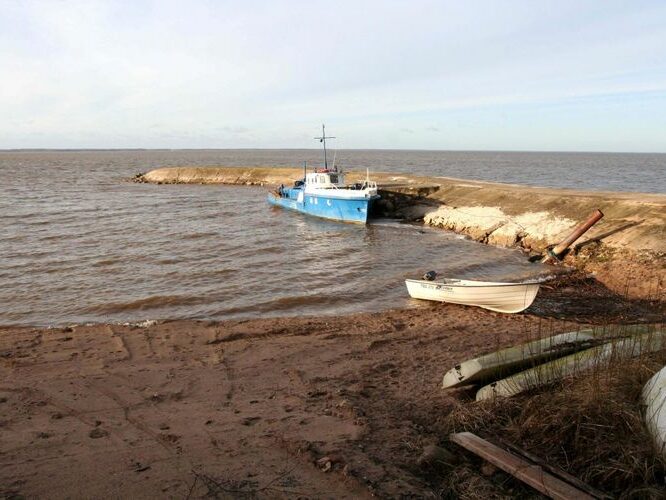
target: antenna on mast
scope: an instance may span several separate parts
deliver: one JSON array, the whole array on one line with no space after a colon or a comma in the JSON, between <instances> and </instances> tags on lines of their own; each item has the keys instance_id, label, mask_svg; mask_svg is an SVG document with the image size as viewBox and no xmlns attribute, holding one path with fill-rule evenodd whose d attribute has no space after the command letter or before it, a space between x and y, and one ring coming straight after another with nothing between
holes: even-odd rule
<instances>
[{"instance_id":1,"label":"antenna on mast","mask_svg":"<svg viewBox=\"0 0 666 500\"><path fill-rule=\"evenodd\" d=\"M321 141L319 142L323 143L324 153L325 165L325 169L328 169L327 162L326 143L326 139L333 139L336 137L330 136L326 137L325 132L325 126L326 125L322 124L322 136L320 137L315 137L315 139Z\"/></svg>"}]
</instances>

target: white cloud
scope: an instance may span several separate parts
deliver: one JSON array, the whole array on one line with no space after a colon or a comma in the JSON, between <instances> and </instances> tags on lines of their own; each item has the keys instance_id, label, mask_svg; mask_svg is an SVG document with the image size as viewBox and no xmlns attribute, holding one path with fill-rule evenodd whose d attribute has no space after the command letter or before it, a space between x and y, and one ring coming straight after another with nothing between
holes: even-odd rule
<instances>
[{"instance_id":1,"label":"white cloud","mask_svg":"<svg viewBox=\"0 0 666 500\"><path fill-rule=\"evenodd\" d=\"M549 127L573 101L579 106L610 95L626 95L638 100L643 92L666 93L666 63L661 52L666 43L666 6L651 2L590 4L575 2L536 4L529 2L360 2L287 1L205 2L16 2L0 10L0 111L5 118L0 124L0 147L309 147L310 134L304 134L322 121L331 120L358 134L352 144L391 147L383 130L412 130L400 147L468 147L468 143L446 144L428 127L447 121L447 113L486 110L489 123L501 119L511 106L549 107L551 115L535 126L507 123L534 143L553 134ZM609 145L622 130L620 124L607 132ZM485 127L476 124L477 133L486 133ZM522 148L512 142L505 147Z\"/></svg>"}]
</instances>

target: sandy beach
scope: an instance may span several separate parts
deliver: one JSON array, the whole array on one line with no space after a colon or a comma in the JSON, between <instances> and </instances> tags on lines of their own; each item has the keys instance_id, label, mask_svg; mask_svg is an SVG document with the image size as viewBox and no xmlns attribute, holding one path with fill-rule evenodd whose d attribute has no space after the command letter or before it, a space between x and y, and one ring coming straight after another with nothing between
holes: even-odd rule
<instances>
[{"instance_id":1,"label":"sandy beach","mask_svg":"<svg viewBox=\"0 0 666 500\"><path fill-rule=\"evenodd\" d=\"M423 431L456 403L439 389L440 374L467 353L509 343L526 329L536 328L538 319L526 317L500 317L492 313L443 306L428 312L414 311L340 318L256 321L214 324L175 322L146 327L97 326L68 329L2 331L3 483L18 495L45 497L168 497L205 496L212 487L197 475L219 483L221 492L234 496L235 490L264 492L265 496L354 498L376 492L386 497L403 493L426 494L430 490L423 478L410 473L425 441L438 436ZM331 471L323 472L316 462L327 455L332 461Z\"/></svg>"},{"instance_id":2,"label":"sandy beach","mask_svg":"<svg viewBox=\"0 0 666 500\"><path fill-rule=\"evenodd\" d=\"M647 303L622 301L599 292L597 284L544 288L533 308L525 314L507 315L444 303L416 309L340 317L268 319L220 322L177 321L128 325L98 325L57 328L0 328L0 393L1 493L4 497L97 498L101 497L238 498L339 498L437 496L441 486L418 462L424 447L445 440L442 424L452 409L469 403L466 397L439 389L443 373L460 360L534 338L588 326L590 321L664 321L664 314ZM554 303L570 303L569 310L551 310ZM580 305L583 294L588 298L585 306Z\"/></svg>"},{"instance_id":3,"label":"sandy beach","mask_svg":"<svg viewBox=\"0 0 666 500\"><path fill-rule=\"evenodd\" d=\"M216 2L76 1L1 3L0 240L0 500L51 499L487 499L666 500L666 30L666 2L447 2Z\"/></svg>"}]
</instances>

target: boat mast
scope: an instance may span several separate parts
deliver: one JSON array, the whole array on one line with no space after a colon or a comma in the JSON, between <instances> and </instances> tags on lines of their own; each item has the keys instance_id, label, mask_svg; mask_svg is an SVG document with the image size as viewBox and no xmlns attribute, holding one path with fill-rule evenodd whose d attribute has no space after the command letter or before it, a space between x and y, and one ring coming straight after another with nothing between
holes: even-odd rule
<instances>
[{"instance_id":1,"label":"boat mast","mask_svg":"<svg viewBox=\"0 0 666 500\"><path fill-rule=\"evenodd\" d=\"M327 162L326 141L326 139L333 139L336 137L330 136L326 137L325 132L325 126L326 125L322 124L322 136L320 137L315 137L315 139L320 141L323 145L324 153L325 165L325 169L328 169Z\"/></svg>"}]
</instances>

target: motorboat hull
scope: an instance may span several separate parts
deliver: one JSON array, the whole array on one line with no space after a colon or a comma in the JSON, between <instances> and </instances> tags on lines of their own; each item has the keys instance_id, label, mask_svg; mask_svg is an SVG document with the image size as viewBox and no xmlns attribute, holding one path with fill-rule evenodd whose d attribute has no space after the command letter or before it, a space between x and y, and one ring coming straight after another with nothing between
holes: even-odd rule
<instances>
[{"instance_id":1,"label":"motorboat hull","mask_svg":"<svg viewBox=\"0 0 666 500\"><path fill-rule=\"evenodd\" d=\"M432 281L407 279L405 282L410 296L419 299L446 302L458 304L476 306L498 312L509 313L516 313L525 310L532 304L539 290L539 283L502 283L459 280Z\"/></svg>"},{"instance_id":2,"label":"motorboat hull","mask_svg":"<svg viewBox=\"0 0 666 500\"><path fill-rule=\"evenodd\" d=\"M268 202L276 206L323 218L332 220L365 224L372 204L379 196L360 197L356 198L349 197L341 198L333 196L325 196L318 194L311 194L300 192L296 197L284 196L280 196L275 193L269 193L268 198Z\"/></svg>"}]
</instances>

